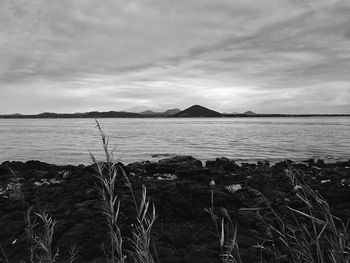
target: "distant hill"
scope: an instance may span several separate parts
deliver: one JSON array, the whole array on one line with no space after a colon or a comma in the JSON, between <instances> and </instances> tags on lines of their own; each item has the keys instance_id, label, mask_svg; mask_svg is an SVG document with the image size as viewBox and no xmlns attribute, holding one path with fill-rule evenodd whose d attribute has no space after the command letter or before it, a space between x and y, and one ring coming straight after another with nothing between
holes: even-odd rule
<instances>
[{"instance_id":1,"label":"distant hill","mask_svg":"<svg viewBox=\"0 0 350 263\"><path fill-rule=\"evenodd\" d=\"M181 111L182 110L180 110L176 108L175 109L171 109L167 110L164 112L156 112L151 110L147 110L139 113L139 114L151 116L170 116L175 114Z\"/></svg>"},{"instance_id":2,"label":"distant hill","mask_svg":"<svg viewBox=\"0 0 350 263\"><path fill-rule=\"evenodd\" d=\"M17 113L13 114L8 114L0 115L0 119L1 117L4 118L20 118L24 115Z\"/></svg>"},{"instance_id":3,"label":"distant hill","mask_svg":"<svg viewBox=\"0 0 350 263\"><path fill-rule=\"evenodd\" d=\"M125 118L130 118L141 117L141 115L137 113L126 112L120 111L122 112L110 111L108 112L90 112L86 113L83 117L88 118Z\"/></svg>"},{"instance_id":4,"label":"distant hill","mask_svg":"<svg viewBox=\"0 0 350 263\"><path fill-rule=\"evenodd\" d=\"M56 113L44 112L45 113L41 113L37 115L39 118L56 118L61 114Z\"/></svg>"},{"instance_id":5,"label":"distant hill","mask_svg":"<svg viewBox=\"0 0 350 263\"><path fill-rule=\"evenodd\" d=\"M142 113L138 113L123 111L115 111L101 112L95 111L80 113L58 113L46 112L34 115L26 115L17 113L15 114L10 114L0 115L0 119L15 119L22 118L20 119L39 118L156 118L179 117L300 117L323 116L331 117L334 116L346 116L350 117L350 114L257 114L251 111L248 111L244 113L226 114L217 112L199 105L194 105L182 111L176 108L168 110L164 112L157 112L149 110L145 111L141 114Z\"/></svg>"},{"instance_id":6,"label":"distant hill","mask_svg":"<svg viewBox=\"0 0 350 263\"><path fill-rule=\"evenodd\" d=\"M199 105L194 105L184 110L173 115L175 117L221 117L224 115L220 113L204 107Z\"/></svg>"},{"instance_id":7,"label":"distant hill","mask_svg":"<svg viewBox=\"0 0 350 263\"><path fill-rule=\"evenodd\" d=\"M248 116L257 115L255 112L250 111L247 111L242 114L246 115L250 115Z\"/></svg>"},{"instance_id":8,"label":"distant hill","mask_svg":"<svg viewBox=\"0 0 350 263\"><path fill-rule=\"evenodd\" d=\"M181 112L181 110L177 108L173 109L170 109L165 111L164 114L165 115L169 116L174 115L180 112Z\"/></svg>"},{"instance_id":9,"label":"distant hill","mask_svg":"<svg viewBox=\"0 0 350 263\"><path fill-rule=\"evenodd\" d=\"M113 111L105 112L91 111L93 112L79 113L54 113L46 112L35 115L0 115L0 118L134 118L143 117L141 114L128 112L119 112Z\"/></svg>"},{"instance_id":10,"label":"distant hill","mask_svg":"<svg viewBox=\"0 0 350 263\"><path fill-rule=\"evenodd\" d=\"M151 110L145 110L147 111L143 111L138 114L147 115L157 115L162 113L158 112L155 112Z\"/></svg>"}]
</instances>

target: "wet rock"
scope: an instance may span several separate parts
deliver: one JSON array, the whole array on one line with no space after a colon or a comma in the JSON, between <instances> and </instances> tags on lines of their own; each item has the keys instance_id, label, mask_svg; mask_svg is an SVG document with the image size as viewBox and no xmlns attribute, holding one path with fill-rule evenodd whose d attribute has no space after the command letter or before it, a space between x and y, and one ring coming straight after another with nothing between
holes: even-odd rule
<instances>
[{"instance_id":1,"label":"wet rock","mask_svg":"<svg viewBox=\"0 0 350 263\"><path fill-rule=\"evenodd\" d=\"M221 157L223 158L217 158L216 160L212 161L206 161L205 167L207 167L210 171L211 174L219 173L223 174L229 172L233 172L239 169L240 167L239 165L232 160L229 159L225 157Z\"/></svg>"},{"instance_id":2,"label":"wet rock","mask_svg":"<svg viewBox=\"0 0 350 263\"><path fill-rule=\"evenodd\" d=\"M326 166L324 160L320 159L318 159L316 163L317 168L318 167L321 167L322 168Z\"/></svg>"},{"instance_id":3,"label":"wet rock","mask_svg":"<svg viewBox=\"0 0 350 263\"><path fill-rule=\"evenodd\" d=\"M177 156L173 157L159 160L157 164L157 171L162 172L166 172L173 173L186 171L190 172L191 171L195 171L199 170L203 168L202 163L201 161L194 158L190 156Z\"/></svg>"},{"instance_id":4,"label":"wet rock","mask_svg":"<svg viewBox=\"0 0 350 263\"><path fill-rule=\"evenodd\" d=\"M57 175L62 176L63 179L67 179L70 178L71 174L72 173L68 170L62 170L57 173L59 174Z\"/></svg>"},{"instance_id":5,"label":"wet rock","mask_svg":"<svg viewBox=\"0 0 350 263\"><path fill-rule=\"evenodd\" d=\"M301 161L310 165L313 165L315 162L316 161L312 158L308 158L310 159L307 159L303 161Z\"/></svg>"}]
</instances>

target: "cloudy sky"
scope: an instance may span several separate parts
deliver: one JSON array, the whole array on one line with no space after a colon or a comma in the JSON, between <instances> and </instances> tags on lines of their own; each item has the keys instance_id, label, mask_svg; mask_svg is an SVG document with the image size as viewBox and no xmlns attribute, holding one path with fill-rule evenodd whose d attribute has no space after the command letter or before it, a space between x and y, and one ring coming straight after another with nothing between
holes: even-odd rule
<instances>
[{"instance_id":1,"label":"cloudy sky","mask_svg":"<svg viewBox=\"0 0 350 263\"><path fill-rule=\"evenodd\" d=\"M194 104L200 104L218 111L239 112L250 110L261 113L350 113L350 0L143 0L111 0L105 1L83 0L0 0L0 113L81 112L96 110L120 110L145 107L159 109L178 108L183 109Z\"/></svg>"}]
</instances>

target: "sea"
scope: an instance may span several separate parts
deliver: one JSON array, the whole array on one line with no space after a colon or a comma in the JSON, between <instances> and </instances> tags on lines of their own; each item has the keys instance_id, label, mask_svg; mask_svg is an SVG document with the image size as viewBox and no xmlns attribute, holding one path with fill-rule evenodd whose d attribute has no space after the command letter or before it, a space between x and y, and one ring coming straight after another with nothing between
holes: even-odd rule
<instances>
[{"instance_id":1,"label":"sea","mask_svg":"<svg viewBox=\"0 0 350 263\"><path fill-rule=\"evenodd\" d=\"M250 117L248 118L104 118L98 120L103 130L109 137L109 144L114 150L114 157L125 163L148 160L155 161L177 155L190 155L203 161L223 157L231 158L239 162L252 162L267 160L271 162L276 162L287 158L296 161L301 161L310 158L321 158L330 162L350 159L350 117L296 117L280 118ZM103 150L101 140L95 119L0 119L0 163L6 161L21 161L36 160L60 165L71 164L91 164L90 153L94 154L98 160L103 161Z\"/></svg>"}]
</instances>

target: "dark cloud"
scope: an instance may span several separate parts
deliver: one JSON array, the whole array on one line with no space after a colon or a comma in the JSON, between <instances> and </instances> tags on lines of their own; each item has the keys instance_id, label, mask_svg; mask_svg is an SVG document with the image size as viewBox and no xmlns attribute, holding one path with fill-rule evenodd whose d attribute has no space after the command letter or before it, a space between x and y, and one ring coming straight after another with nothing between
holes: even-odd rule
<instances>
[{"instance_id":1,"label":"dark cloud","mask_svg":"<svg viewBox=\"0 0 350 263\"><path fill-rule=\"evenodd\" d=\"M264 112L350 112L350 78L348 73L350 65L349 24L350 1L341 0L270 0L266 1L248 0L176 0L135 0L125 1L115 0L102 3L94 0L68 0L52 1L40 0L24 1L4 0L0 4L0 113L20 112L114 110L146 105L156 108L185 107L196 102L223 111L241 111L249 109ZM23 99L24 103L12 103Z\"/></svg>"}]
</instances>

